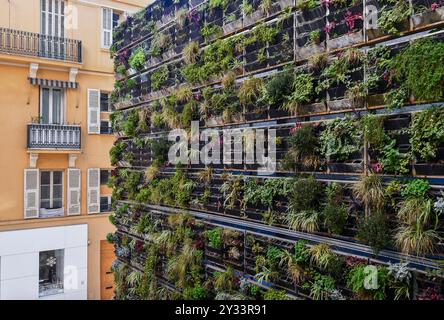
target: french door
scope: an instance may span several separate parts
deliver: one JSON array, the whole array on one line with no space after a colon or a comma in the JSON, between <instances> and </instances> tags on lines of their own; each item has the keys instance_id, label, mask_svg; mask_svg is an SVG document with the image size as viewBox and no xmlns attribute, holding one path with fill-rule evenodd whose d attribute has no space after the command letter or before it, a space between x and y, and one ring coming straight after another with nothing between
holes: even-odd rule
<instances>
[{"instance_id":1,"label":"french door","mask_svg":"<svg viewBox=\"0 0 444 320\"><path fill-rule=\"evenodd\" d=\"M40 110L41 122L43 124L63 124L64 118L64 109L63 89L55 88L49 88L43 87L41 90L41 112Z\"/></svg>"},{"instance_id":2,"label":"french door","mask_svg":"<svg viewBox=\"0 0 444 320\"><path fill-rule=\"evenodd\" d=\"M65 54L65 44L63 40L65 36L65 2L62 0L41 0L41 28L40 32L42 36L40 43L40 52L43 57L54 58L63 58Z\"/></svg>"}]
</instances>

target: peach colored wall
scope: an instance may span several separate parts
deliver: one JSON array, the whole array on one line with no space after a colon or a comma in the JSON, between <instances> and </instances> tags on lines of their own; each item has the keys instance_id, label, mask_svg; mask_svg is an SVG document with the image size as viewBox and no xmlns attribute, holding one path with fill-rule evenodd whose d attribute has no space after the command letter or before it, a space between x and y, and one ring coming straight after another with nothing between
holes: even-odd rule
<instances>
[{"instance_id":1,"label":"peach colored wall","mask_svg":"<svg viewBox=\"0 0 444 320\"><path fill-rule=\"evenodd\" d=\"M83 64L80 64L22 56L0 54L0 204L0 231L88 223L89 248L88 253L88 299L100 299L100 240L104 240L107 234L115 229L108 220L108 214L87 215L87 168L110 168L109 151L115 138L110 135L88 135L87 130L87 88L111 92L114 83L112 61L107 50L101 49L101 6L110 7L117 10L135 12L152 1L149 0L67 0L67 4L76 5L78 12L78 29L66 31L66 37L81 40L83 45ZM35 117L39 115L39 88L30 84L27 79L29 75L29 66L31 62L39 62L37 77L58 80L69 81L69 67L79 68L79 72L76 80L80 86L77 90L67 89L65 98L66 122L80 124L82 129L82 149L76 161L75 167L81 169L82 188L81 201L81 215L47 219L34 219L24 220L23 214L24 198L24 169L29 167L29 155L27 149L27 124ZM38 33L40 29L40 0L0 0L0 27L9 28ZM64 181L65 189L64 195L65 213L67 204L66 193L66 170L68 166L68 153L40 153L37 163L37 169L61 169L65 171ZM111 190L105 186L101 186L101 195L111 194ZM101 119L109 118L108 114L102 112Z\"/></svg>"}]
</instances>

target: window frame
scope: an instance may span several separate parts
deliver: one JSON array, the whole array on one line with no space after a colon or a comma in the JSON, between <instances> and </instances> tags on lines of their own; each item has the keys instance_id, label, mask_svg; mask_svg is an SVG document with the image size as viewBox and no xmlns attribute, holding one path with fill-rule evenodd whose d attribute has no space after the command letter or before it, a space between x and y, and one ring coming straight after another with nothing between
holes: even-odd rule
<instances>
[{"instance_id":1,"label":"window frame","mask_svg":"<svg viewBox=\"0 0 444 320\"><path fill-rule=\"evenodd\" d=\"M103 113L110 113L114 110L112 110L111 97L111 93L107 91L105 91L99 90L100 94L99 93L100 107L100 112ZM108 109L104 111L103 109L102 111L102 95L107 95L108 97Z\"/></svg>"},{"instance_id":2,"label":"window frame","mask_svg":"<svg viewBox=\"0 0 444 320\"><path fill-rule=\"evenodd\" d=\"M104 196L100 196L100 213L106 213L111 211L112 209L112 196L110 195L102 195ZM107 205L109 210L106 210L102 211L102 199L105 199L103 198L107 198Z\"/></svg>"},{"instance_id":3,"label":"window frame","mask_svg":"<svg viewBox=\"0 0 444 320\"><path fill-rule=\"evenodd\" d=\"M100 186L107 185L110 178L111 177L112 169L111 169L103 168L105 169L100 169L100 185L102 185ZM102 183L102 172L107 172L108 176L108 181L106 183Z\"/></svg>"},{"instance_id":4,"label":"window frame","mask_svg":"<svg viewBox=\"0 0 444 320\"><path fill-rule=\"evenodd\" d=\"M44 35L65 38L65 12L66 4L65 0L40 0L40 33ZM49 21L51 21L51 29L49 33ZM52 11L49 10L50 6L48 5L51 4ZM56 25L58 28L58 33L56 33ZM58 19L57 24L55 23L57 17ZM57 2L58 6L55 6ZM57 9L58 12L56 12L56 7ZM43 7L43 3L45 4Z\"/></svg>"},{"instance_id":5,"label":"window frame","mask_svg":"<svg viewBox=\"0 0 444 320\"><path fill-rule=\"evenodd\" d=\"M65 291L64 281L65 279L64 273L65 265L65 248L55 249L49 250L39 251L39 266L38 283L39 297L46 297L54 295L63 294ZM45 266L41 264L42 254L47 254L53 252L55 258L56 257L61 258L62 262L60 267L60 260L56 259L57 264L55 270L57 278L57 283L61 288L57 289L56 287L46 291L41 290L43 278L42 280L42 270Z\"/></svg>"},{"instance_id":6,"label":"window frame","mask_svg":"<svg viewBox=\"0 0 444 320\"><path fill-rule=\"evenodd\" d=\"M51 169L47 170L46 169L44 170L40 170L39 175L39 180L40 178L39 185L40 195L39 208L49 210L64 209L65 203L64 191L65 183L64 170ZM42 207L42 174L47 172L51 173L50 174L50 181L49 188L50 194L49 199L45 199L45 200L49 200L50 205L48 206L52 207L47 209ZM62 189L61 196L61 207L59 208L55 208L53 207L54 203L54 172L60 172L61 174L61 191Z\"/></svg>"},{"instance_id":7,"label":"window frame","mask_svg":"<svg viewBox=\"0 0 444 320\"><path fill-rule=\"evenodd\" d=\"M65 99L65 90L62 88L58 88L46 86L40 86L40 99L39 112L40 118L42 121L43 117L43 91L46 89L50 90L49 91L49 98L48 102L49 106L49 115L48 124L64 124L66 117L65 113L66 111L65 104L66 106ZM54 101L54 90L60 90L61 95L60 102L60 123L55 123L53 118L52 120L53 115Z\"/></svg>"},{"instance_id":8,"label":"window frame","mask_svg":"<svg viewBox=\"0 0 444 320\"><path fill-rule=\"evenodd\" d=\"M101 7L101 47L104 49L110 49L112 45L113 41L113 14L114 10L112 8L106 7ZM105 25L107 21L105 19L105 13L106 15L107 13L110 24L109 28L106 27L109 27ZM107 39L106 38L105 33L109 33L109 38ZM109 41L109 45L105 44L105 40L110 40Z\"/></svg>"}]
</instances>

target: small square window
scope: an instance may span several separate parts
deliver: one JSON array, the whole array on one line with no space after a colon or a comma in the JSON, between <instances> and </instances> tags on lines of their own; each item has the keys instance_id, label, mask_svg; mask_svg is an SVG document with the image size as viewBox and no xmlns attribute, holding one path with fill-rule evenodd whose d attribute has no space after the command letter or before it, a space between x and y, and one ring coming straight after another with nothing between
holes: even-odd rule
<instances>
[{"instance_id":1,"label":"small square window","mask_svg":"<svg viewBox=\"0 0 444 320\"><path fill-rule=\"evenodd\" d=\"M100 212L110 212L111 210L111 198L107 196L103 196L105 197L100 197Z\"/></svg>"},{"instance_id":2,"label":"small square window","mask_svg":"<svg viewBox=\"0 0 444 320\"><path fill-rule=\"evenodd\" d=\"M53 250L45 251L39 253L39 295L40 297L52 295L59 294L64 292L64 249L57 250Z\"/></svg>"},{"instance_id":3,"label":"small square window","mask_svg":"<svg viewBox=\"0 0 444 320\"><path fill-rule=\"evenodd\" d=\"M108 121L101 121L100 130L100 134L112 134L112 129L110 125L110 122Z\"/></svg>"}]
</instances>

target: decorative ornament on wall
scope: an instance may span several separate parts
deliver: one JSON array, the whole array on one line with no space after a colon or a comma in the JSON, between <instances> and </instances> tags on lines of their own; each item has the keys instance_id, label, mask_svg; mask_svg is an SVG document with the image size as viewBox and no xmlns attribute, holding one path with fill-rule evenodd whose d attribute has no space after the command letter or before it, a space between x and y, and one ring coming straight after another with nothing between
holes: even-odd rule
<instances>
[{"instance_id":1,"label":"decorative ornament on wall","mask_svg":"<svg viewBox=\"0 0 444 320\"><path fill-rule=\"evenodd\" d=\"M54 267L52 266L56 265L57 261L56 257L49 257L46 261L46 265L50 267Z\"/></svg>"}]
</instances>

